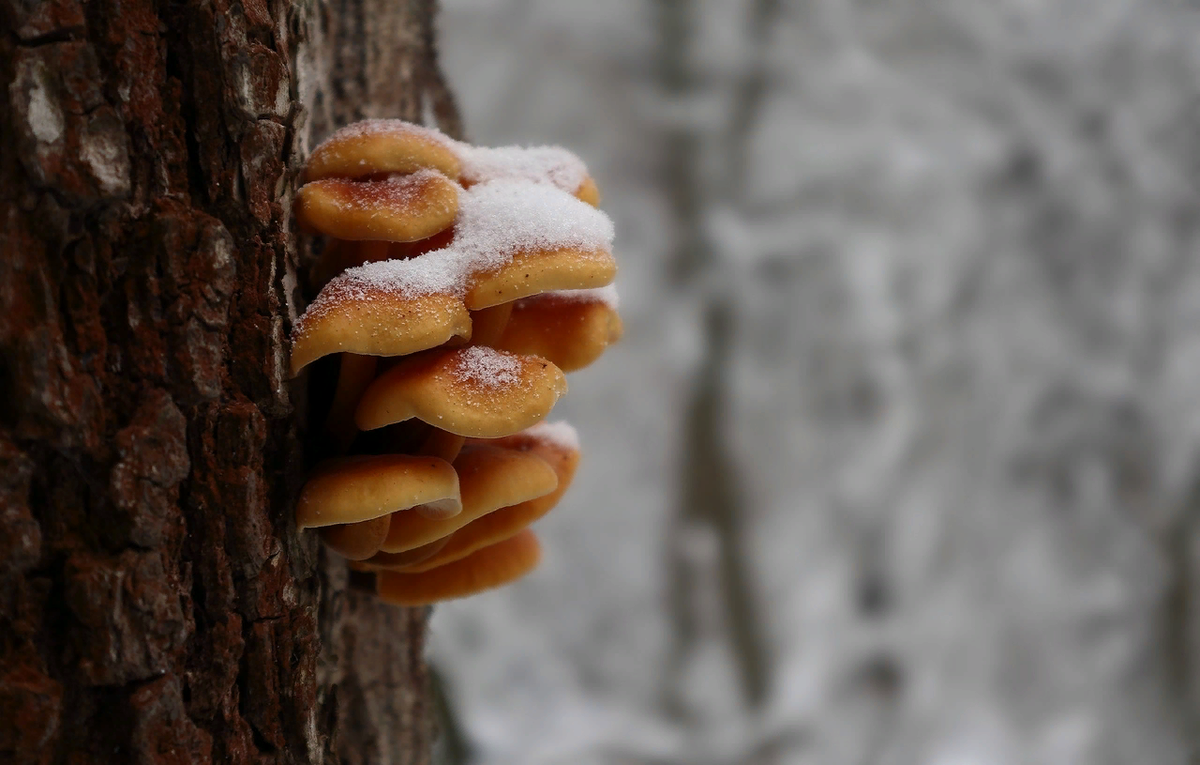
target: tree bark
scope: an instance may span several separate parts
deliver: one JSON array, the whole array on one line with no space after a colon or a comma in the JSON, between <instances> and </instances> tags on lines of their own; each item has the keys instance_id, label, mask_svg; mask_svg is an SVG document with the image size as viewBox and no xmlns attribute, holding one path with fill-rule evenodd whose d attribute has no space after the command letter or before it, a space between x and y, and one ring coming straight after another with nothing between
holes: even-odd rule
<instances>
[{"instance_id":1,"label":"tree bark","mask_svg":"<svg viewBox=\"0 0 1200 765\"><path fill-rule=\"evenodd\" d=\"M290 207L298 169L312 142L343 123L365 116L421 117L427 103L445 130L459 130L452 102L435 67L432 3L425 0L244 0L89 0L0 0L0 73L5 84L0 129L0 760L23 763L160 762L427 762L433 733L422 653L426 613L387 607L348 587L346 570L292 525L292 505L305 473L305 385L286 379L287 332L306 296Z\"/></svg>"}]
</instances>

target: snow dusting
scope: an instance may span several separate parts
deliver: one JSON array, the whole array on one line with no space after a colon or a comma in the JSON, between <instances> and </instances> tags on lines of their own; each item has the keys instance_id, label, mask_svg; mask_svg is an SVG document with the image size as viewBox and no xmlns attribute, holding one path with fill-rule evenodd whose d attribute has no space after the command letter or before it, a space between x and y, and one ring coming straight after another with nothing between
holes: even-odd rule
<instances>
[{"instance_id":1,"label":"snow dusting","mask_svg":"<svg viewBox=\"0 0 1200 765\"><path fill-rule=\"evenodd\" d=\"M457 148L462 163L461 180L466 186L496 180L517 179L550 184L569 193L577 191L588 176L585 165L578 156L560 146L522 147L518 146L496 147L478 147L460 143Z\"/></svg>"},{"instance_id":2,"label":"snow dusting","mask_svg":"<svg viewBox=\"0 0 1200 765\"><path fill-rule=\"evenodd\" d=\"M305 317L328 311L343 301L368 299L373 294L387 293L409 298L435 294L464 294L473 275L497 270L510 262L518 252L541 249L547 250L573 248L585 251L611 251L614 232L611 220L603 213L554 186L515 178L479 184L461 193L454 239L449 247L421 254L411 259L373 262L345 271L326 285L297 325L297 332L302 332ZM414 179L427 171L368 184L381 188L378 205L395 204L419 184ZM604 294L601 290L581 290L569 292ZM615 305L615 288L610 292ZM367 183L351 182L360 187Z\"/></svg>"},{"instance_id":3,"label":"snow dusting","mask_svg":"<svg viewBox=\"0 0 1200 765\"><path fill-rule=\"evenodd\" d=\"M619 297L615 283L603 287L586 289L549 291L539 296L566 302L581 302L585 303L596 302L602 303L613 310L617 310L619 306Z\"/></svg>"},{"instance_id":4,"label":"snow dusting","mask_svg":"<svg viewBox=\"0 0 1200 765\"><path fill-rule=\"evenodd\" d=\"M546 442L564 449L578 451L580 447L580 440L576 429L569 423L565 421L549 422L543 421L528 428L521 433L540 441Z\"/></svg>"},{"instance_id":5,"label":"snow dusting","mask_svg":"<svg viewBox=\"0 0 1200 765\"><path fill-rule=\"evenodd\" d=\"M467 256L485 270L497 268L509 262L515 253L528 250L573 248L592 251L611 251L614 233L611 221L605 214L554 186L520 179L506 179L480 184L469 189L462 195L456 226L456 235L452 247Z\"/></svg>"},{"instance_id":6,"label":"snow dusting","mask_svg":"<svg viewBox=\"0 0 1200 765\"><path fill-rule=\"evenodd\" d=\"M457 353L455 357L452 372L456 380L471 385L493 390L506 387L515 387L522 382L522 363L517 355L483 346L470 346Z\"/></svg>"},{"instance_id":7,"label":"snow dusting","mask_svg":"<svg viewBox=\"0 0 1200 765\"><path fill-rule=\"evenodd\" d=\"M458 151L454 141L439 131L398 119L366 119L348 125L336 131L317 146L313 153L322 152L335 152L341 143L367 137L390 135L397 137L415 137L438 143Z\"/></svg>"}]
</instances>

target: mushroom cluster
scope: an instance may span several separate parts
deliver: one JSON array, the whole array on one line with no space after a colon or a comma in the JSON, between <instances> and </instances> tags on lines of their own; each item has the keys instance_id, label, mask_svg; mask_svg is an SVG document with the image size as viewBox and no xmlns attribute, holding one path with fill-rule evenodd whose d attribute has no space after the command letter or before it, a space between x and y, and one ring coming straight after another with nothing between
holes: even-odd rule
<instances>
[{"instance_id":1,"label":"mushroom cluster","mask_svg":"<svg viewBox=\"0 0 1200 765\"><path fill-rule=\"evenodd\" d=\"M483 148L455 141L437 131L397 120L368 120L341 129L313 151L296 200L297 219L303 230L324 235L328 241L310 274L320 293L292 329L292 375L312 364L326 373L324 458L301 491L296 510L297 526L317 529L326 545L351 561L354 568L375 573L376 590L383 600L400 605L422 605L470 594L512 581L537 566L541 548L528 526L555 506L571 481L580 456L576 434L568 424L542 421L567 387L564 374L589 364L622 334L615 300L611 221L597 209L598 191L580 159L559 147Z\"/></svg>"}]
</instances>

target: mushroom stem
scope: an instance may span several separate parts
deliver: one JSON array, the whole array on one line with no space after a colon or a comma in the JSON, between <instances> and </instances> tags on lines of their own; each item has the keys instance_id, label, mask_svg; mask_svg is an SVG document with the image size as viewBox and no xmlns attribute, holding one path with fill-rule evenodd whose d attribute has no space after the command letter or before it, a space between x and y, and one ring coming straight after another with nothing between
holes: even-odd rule
<instances>
[{"instance_id":1,"label":"mushroom stem","mask_svg":"<svg viewBox=\"0 0 1200 765\"><path fill-rule=\"evenodd\" d=\"M513 309L513 302L507 302L471 312L472 331L471 344L491 347L495 347L502 336L507 325Z\"/></svg>"},{"instance_id":2,"label":"mushroom stem","mask_svg":"<svg viewBox=\"0 0 1200 765\"><path fill-rule=\"evenodd\" d=\"M465 442L465 437L439 429L433 428L421 446L419 453L423 455L434 456L453 463Z\"/></svg>"},{"instance_id":3,"label":"mushroom stem","mask_svg":"<svg viewBox=\"0 0 1200 765\"><path fill-rule=\"evenodd\" d=\"M343 352L340 357L340 364L336 389L331 407L325 423L326 430L334 437L338 452L345 452L359 431L354 421L354 411L362 394L374 378L378 362L378 357Z\"/></svg>"}]
</instances>

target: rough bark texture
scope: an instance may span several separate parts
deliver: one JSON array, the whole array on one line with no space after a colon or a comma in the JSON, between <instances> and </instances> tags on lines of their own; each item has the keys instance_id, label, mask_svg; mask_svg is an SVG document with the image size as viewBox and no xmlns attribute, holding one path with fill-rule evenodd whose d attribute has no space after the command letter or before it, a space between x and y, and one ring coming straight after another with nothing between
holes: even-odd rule
<instances>
[{"instance_id":1,"label":"rough bark texture","mask_svg":"<svg viewBox=\"0 0 1200 765\"><path fill-rule=\"evenodd\" d=\"M297 168L313 139L363 114L420 118L424 99L451 119L454 110L433 67L431 3L364 0L296 3L262 0L159 3L152 0L0 0L0 79L6 84L0 121L0 760L18 762L423 762L433 738L423 661L424 612L386 608L347 588L345 569L292 527L291 507L305 468L304 384L286 380L287 328L304 298L290 208Z\"/></svg>"}]
</instances>

